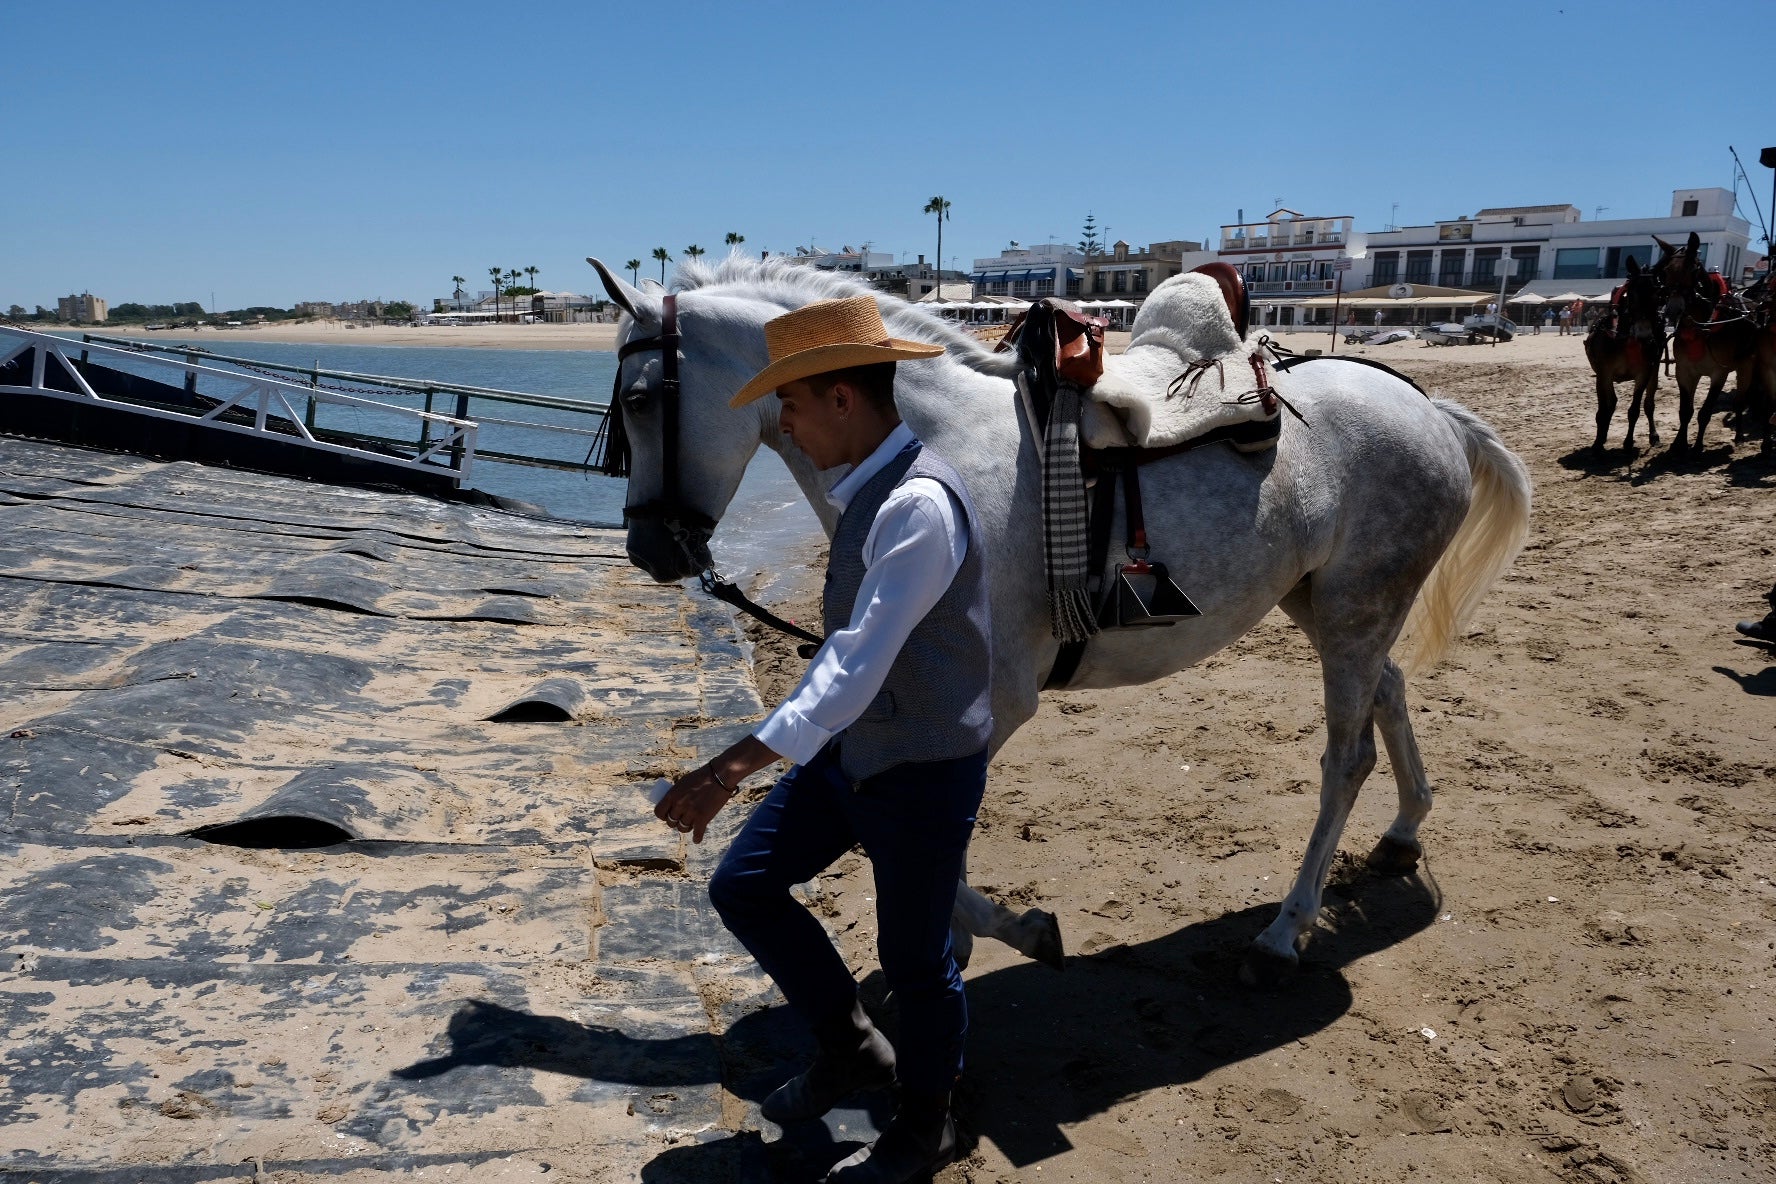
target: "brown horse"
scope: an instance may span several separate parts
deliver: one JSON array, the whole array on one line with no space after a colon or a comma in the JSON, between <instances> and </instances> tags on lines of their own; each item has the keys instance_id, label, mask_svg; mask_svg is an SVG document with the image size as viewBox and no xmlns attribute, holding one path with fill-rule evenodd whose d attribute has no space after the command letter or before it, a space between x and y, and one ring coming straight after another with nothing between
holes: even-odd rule
<instances>
[{"instance_id":1,"label":"brown horse","mask_svg":"<svg viewBox=\"0 0 1776 1184\"><path fill-rule=\"evenodd\" d=\"M1753 382L1748 390L1736 424L1736 439L1754 430L1761 432L1763 452L1768 453L1773 449L1773 431L1776 427L1776 287L1766 278L1742 294L1754 323L1758 326L1757 349Z\"/></svg>"},{"instance_id":2,"label":"brown horse","mask_svg":"<svg viewBox=\"0 0 1776 1184\"><path fill-rule=\"evenodd\" d=\"M1685 247L1678 249L1655 238L1668 254L1657 268L1667 296L1667 316L1676 323L1673 346L1679 397L1679 429L1672 449L1684 452L1689 446L1686 434L1694 406L1694 394L1701 378L1709 378L1709 388L1698 415L1695 447L1700 452L1707 423L1716 409L1725 377L1732 374L1742 402L1750 384L1758 351L1758 329L1720 274L1709 272L1700 264L1700 237L1692 231ZM1741 431L1747 426L1741 415Z\"/></svg>"},{"instance_id":3,"label":"brown horse","mask_svg":"<svg viewBox=\"0 0 1776 1184\"><path fill-rule=\"evenodd\" d=\"M1644 406L1650 445L1657 447L1659 440L1654 413L1654 399L1664 341L1663 316L1664 296L1656 269L1642 270L1634 258L1628 258L1628 280L1613 293L1610 319L1593 328L1584 341L1584 350L1595 376L1597 397L1596 434L1592 447L1598 454L1605 450L1607 434L1617 402L1615 384L1631 380L1633 384L1623 448L1633 450L1636 424Z\"/></svg>"}]
</instances>

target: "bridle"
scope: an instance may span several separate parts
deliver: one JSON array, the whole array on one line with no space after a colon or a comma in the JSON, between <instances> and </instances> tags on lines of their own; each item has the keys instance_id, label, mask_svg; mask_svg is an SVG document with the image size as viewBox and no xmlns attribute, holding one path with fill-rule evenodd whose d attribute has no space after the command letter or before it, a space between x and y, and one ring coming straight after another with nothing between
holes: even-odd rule
<instances>
[{"instance_id":1,"label":"bridle","mask_svg":"<svg viewBox=\"0 0 1776 1184\"><path fill-rule=\"evenodd\" d=\"M662 358L662 379L659 393L662 427L662 482L659 496L639 504L624 506L624 520L659 520L693 565L698 564L690 543L695 535L709 536L718 524L715 518L683 500L681 493L679 453L681 383L679 373L681 336L678 330L676 294L667 294L662 299L662 330L658 335L630 340L617 350L617 370L605 419L593 444L598 471L607 476L629 478L632 467L632 452L622 411L623 362L631 356L659 350ZM697 575L704 591L767 624L804 642L802 657L809 657L824 639L760 607L707 563Z\"/></svg>"},{"instance_id":2,"label":"bridle","mask_svg":"<svg viewBox=\"0 0 1776 1184\"><path fill-rule=\"evenodd\" d=\"M629 477L633 458L622 410L623 362L631 356L659 350L663 362L659 397L662 427L661 445L662 451L661 494L641 504L624 504L624 520L658 520L690 556L690 538L699 531L706 535L715 529L716 519L685 501L681 494L679 447L680 423L680 345L675 294L667 294L662 300L662 330L658 335L630 340L619 348L611 398L603 426L593 448L602 450L595 465L605 476Z\"/></svg>"}]
</instances>

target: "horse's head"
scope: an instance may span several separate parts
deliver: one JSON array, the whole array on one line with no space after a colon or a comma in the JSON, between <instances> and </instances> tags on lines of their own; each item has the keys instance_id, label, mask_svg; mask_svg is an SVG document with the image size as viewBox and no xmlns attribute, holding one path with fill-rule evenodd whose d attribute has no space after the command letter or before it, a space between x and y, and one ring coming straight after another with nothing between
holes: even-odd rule
<instances>
[{"instance_id":1,"label":"horse's head","mask_svg":"<svg viewBox=\"0 0 1776 1184\"><path fill-rule=\"evenodd\" d=\"M1712 314L1716 296L1700 258L1700 241L1698 233L1692 231L1685 246L1678 248L1654 236L1663 253L1652 269L1661 281L1665 298L1667 319L1676 323L1687 315L1694 321L1707 321Z\"/></svg>"},{"instance_id":2,"label":"horse's head","mask_svg":"<svg viewBox=\"0 0 1776 1184\"><path fill-rule=\"evenodd\" d=\"M619 364L606 423L602 469L611 475L628 475L626 553L633 564L660 582L670 582L700 573L712 565L708 539L733 498L748 462L761 442L763 407L728 408L728 398L765 363L762 332L735 332L744 316L725 301L693 292L670 296L651 283L645 291L627 284L596 259L590 259L611 298L626 314L619 329Z\"/></svg>"},{"instance_id":3,"label":"horse's head","mask_svg":"<svg viewBox=\"0 0 1776 1184\"><path fill-rule=\"evenodd\" d=\"M1622 287L1616 310L1619 332L1630 332L1643 337L1662 336L1665 298L1659 270L1655 265L1643 269L1632 255L1627 258L1627 278Z\"/></svg>"}]
</instances>

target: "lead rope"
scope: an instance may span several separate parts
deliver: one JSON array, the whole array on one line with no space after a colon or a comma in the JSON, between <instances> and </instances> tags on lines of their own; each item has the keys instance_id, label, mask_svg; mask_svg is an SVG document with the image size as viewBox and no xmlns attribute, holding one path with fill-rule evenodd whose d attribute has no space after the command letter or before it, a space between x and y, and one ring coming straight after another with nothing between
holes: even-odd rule
<instances>
[{"instance_id":1,"label":"lead rope","mask_svg":"<svg viewBox=\"0 0 1776 1184\"><path fill-rule=\"evenodd\" d=\"M733 583L724 579L712 566L700 573L698 579L703 590L711 596L750 616L778 632L801 639L805 644L797 647L798 656L809 660L824 642L823 638L769 611L750 599Z\"/></svg>"}]
</instances>

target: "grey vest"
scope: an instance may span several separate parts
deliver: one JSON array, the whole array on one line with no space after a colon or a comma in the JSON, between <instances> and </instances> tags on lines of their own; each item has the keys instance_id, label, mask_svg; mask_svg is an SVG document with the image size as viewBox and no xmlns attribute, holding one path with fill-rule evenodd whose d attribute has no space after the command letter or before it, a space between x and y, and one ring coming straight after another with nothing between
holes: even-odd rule
<instances>
[{"instance_id":1,"label":"grey vest","mask_svg":"<svg viewBox=\"0 0 1776 1184\"><path fill-rule=\"evenodd\" d=\"M848 626L864 575L863 546L880 508L894 488L915 477L933 478L948 490L964 512L969 534L967 554L948 588L911 633L890 668L881 692L838 740L841 769L853 780L862 780L900 763L944 760L967 756L985 748L993 727L990 693L990 624L982 529L963 480L945 460L916 442L902 450L858 491L841 517L831 542L822 613L827 634Z\"/></svg>"}]
</instances>

